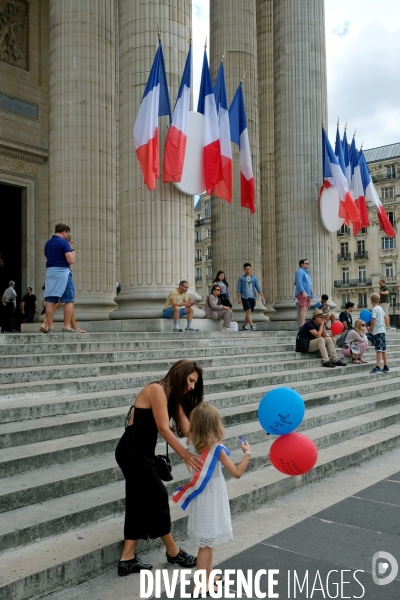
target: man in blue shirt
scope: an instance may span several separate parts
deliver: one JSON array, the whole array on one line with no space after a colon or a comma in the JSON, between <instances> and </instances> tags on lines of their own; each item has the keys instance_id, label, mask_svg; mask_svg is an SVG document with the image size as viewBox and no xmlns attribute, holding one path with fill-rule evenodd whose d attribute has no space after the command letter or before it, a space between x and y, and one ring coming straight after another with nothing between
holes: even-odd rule
<instances>
[{"instance_id":1,"label":"man in blue shirt","mask_svg":"<svg viewBox=\"0 0 400 600\"><path fill-rule=\"evenodd\" d=\"M299 322L301 328L305 322L306 312L310 305L313 294L311 278L308 271L309 267L308 259L303 259L299 261L299 268L295 274L295 295L300 309Z\"/></svg>"},{"instance_id":2,"label":"man in blue shirt","mask_svg":"<svg viewBox=\"0 0 400 600\"><path fill-rule=\"evenodd\" d=\"M256 302L258 292L262 301L265 299L258 281L251 273L252 270L250 262L243 265L244 273L238 280L237 291L237 302L242 305L246 314L242 330L248 331L247 323L248 325L249 323L251 331L256 331L256 327L252 321L252 315Z\"/></svg>"},{"instance_id":3,"label":"man in blue shirt","mask_svg":"<svg viewBox=\"0 0 400 600\"><path fill-rule=\"evenodd\" d=\"M70 323L74 305L74 294L75 290L70 267L74 262L75 258L74 250L72 250L70 244L66 239L70 231L69 226L60 223L55 226L55 233L50 240L46 242L44 250L46 258L46 274L45 287L46 315L48 323L48 329L47 333L54 333L54 325L53 318L55 306L59 302L64 304L64 327L62 331L66 333L77 333L71 327Z\"/></svg>"}]
</instances>

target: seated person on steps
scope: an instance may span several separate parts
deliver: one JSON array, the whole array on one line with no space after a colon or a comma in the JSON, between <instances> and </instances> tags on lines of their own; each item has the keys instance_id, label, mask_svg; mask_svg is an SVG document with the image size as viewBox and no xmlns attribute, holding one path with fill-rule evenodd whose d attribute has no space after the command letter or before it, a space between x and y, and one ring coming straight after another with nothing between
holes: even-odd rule
<instances>
[{"instance_id":1,"label":"seated person on steps","mask_svg":"<svg viewBox=\"0 0 400 600\"><path fill-rule=\"evenodd\" d=\"M323 311L326 323L327 325L330 320L331 324L331 325L335 322L336 318L334 314L331 310L328 304L328 300L329 298L327 294L322 294L321 296L321 300L315 304L315 309L319 309Z\"/></svg>"},{"instance_id":2,"label":"seated person on steps","mask_svg":"<svg viewBox=\"0 0 400 600\"><path fill-rule=\"evenodd\" d=\"M308 352L316 352L318 349L322 358L322 366L327 367L346 366L346 364L339 360L336 352L335 343L333 339L326 334L326 325L325 316L322 310L316 309L313 313L313 319L305 323L299 330L298 337L302 339L306 339L310 340Z\"/></svg>"},{"instance_id":3,"label":"seated person on steps","mask_svg":"<svg viewBox=\"0 0 400 600\"><path fill-rule=\"evenodd\" d=\"M167 298L163 312L163 317L174 320L173 332L182 332L182 330L179 326L179 318L187 317L187 325L184 331L198 331L198 329L193 328L192 321L194 314L194 308L195 300L189 300L187 292L189 288L189 283L183 279L177 288L172 291Z\"/></svg>"}]
</instances>

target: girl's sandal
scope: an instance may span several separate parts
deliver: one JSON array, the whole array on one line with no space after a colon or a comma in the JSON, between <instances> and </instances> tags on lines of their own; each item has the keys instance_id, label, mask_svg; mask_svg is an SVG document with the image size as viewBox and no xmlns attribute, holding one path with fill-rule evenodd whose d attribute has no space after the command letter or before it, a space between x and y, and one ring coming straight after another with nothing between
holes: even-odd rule
<instances>
[{"instance_id":1,"label":"girl's sandal","mask_svg":"<svg viewBox=\"0 0 400 600\"><path fill-rule=\"evenodd\" d=\"M354 364L362 364L360 360L356 359L354 360L352 360L351 363Z\"/></svg>"},{"instance_id":2,"label":"girl's sandal","mask_svg":"<svg viewBox=\"0 0 400 600\"><path fill-rule=\"evenodd\" d=\"M42 325L40 328L40 332L47 333L48 331L48 327Z\"/></svg>"}]
</instances>

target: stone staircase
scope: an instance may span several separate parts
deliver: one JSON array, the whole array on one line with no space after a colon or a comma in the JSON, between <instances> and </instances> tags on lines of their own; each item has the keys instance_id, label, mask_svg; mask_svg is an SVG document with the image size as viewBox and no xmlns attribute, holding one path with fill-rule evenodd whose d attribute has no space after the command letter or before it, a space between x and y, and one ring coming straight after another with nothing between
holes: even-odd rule
<instances>
[{"instance_id":1,"label":"stone staircase","mask_svg":"<svg viewBox=\"0 0 400 600\"><path fill-rule=\"evenodd\" d=\"M195 334L126 333L96 333L79 336L29 334L0 336L0 600L18 600L42 598L53 591L72 586L113 567L119 557L123 531L124 482L114 459L114 449L122 433L125 416L140 389L148 383L162 377L173 363L180 358L193 358L204 370L206 400L219 407L225 426L225 443L232 451L233 461L239 461L242 454L238 444L238 435L244 434L252 445L253 455L246 473L240 480L228 479L228 488L233 515L249 510L309 482L318 480L400 445L400 338L394 333L388 333L389 374L369 375L374 359L373 348L368 351L369 364L322 370L320 360L313 355L299 355L294 352L294 334L289 332L245 333L200 332ZM302 395L307 407L306 416L299 429L314 439L319 449L319 460L313 471L302 477L293 478L282 475L268 463L270 440L257 422L257 403L267 391L278 386L292 387ZM178 538L185 538L187 516L172 505L173 534ZM174 481L167 485L169 492L187 479L187 470L172 452ZM140 542L140 550L154 548L158 541Z\"/></svg>"}]
</instances>

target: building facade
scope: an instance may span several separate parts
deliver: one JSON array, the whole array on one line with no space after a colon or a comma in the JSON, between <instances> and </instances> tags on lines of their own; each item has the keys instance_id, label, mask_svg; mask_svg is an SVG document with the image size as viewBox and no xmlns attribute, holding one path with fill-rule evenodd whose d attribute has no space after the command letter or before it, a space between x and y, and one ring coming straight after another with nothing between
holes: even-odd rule
<instances>
[{"instance_id":1,"label":"building facade","mask_svg":"<svg viewBox=\"0 0 400 600\"><path fill-rule=\"evenodd\" d=\"M196 293L202 297L203 305L208 295L211 293L212 280L215 276L212 265L211 230L211 197L206 194L201 194L195 205L195 219L194 223L195 231L195 281Z\"/></svg>"},{"instance_id":2,"label":"building facade","mask_svg":"<svg viewBox=\"0 0 400 600\"><path fill-rule=\"evenodd\" d=\"M337 306L344 307L346 302L351 301L360 309L370 306L369 297L374 291L378 291L380 278L384 279L391 291L392 314L396 312L400 302L399 293L400 274L398 274L398 252L396 238L390 238L381 230L377 216L375 207L368 205L370 227L364 228L354 237L349 227L343 226L337 233L335 237L334 291L333 298ZM396 224L400 219L400 143L366 150L364 152L376 190L395 230L397 232Z\"/></svg>"}]
</instances>

